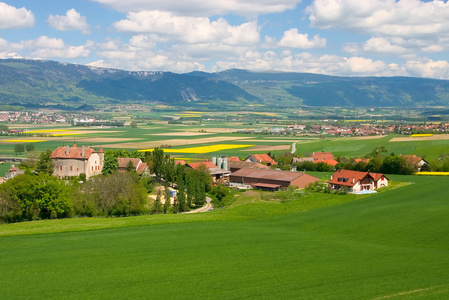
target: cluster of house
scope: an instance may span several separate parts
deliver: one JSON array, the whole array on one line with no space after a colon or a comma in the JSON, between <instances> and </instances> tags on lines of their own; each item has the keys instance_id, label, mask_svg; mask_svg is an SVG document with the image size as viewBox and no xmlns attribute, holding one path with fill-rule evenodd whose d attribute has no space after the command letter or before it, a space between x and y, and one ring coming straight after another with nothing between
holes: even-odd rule
<instances>
[{"instance_id":1,"label":"cluster of house","mask_svg":"<svg viewBox=\"0 0 449 300\"><path fill-rule=\"evenodd\" d=\"M334 155L330 152L315 152L309 157L294 157L292 160L292 164L294 163L309 162L318 163L320 162L328 164L332 166L336 166L339 162L334 159Z\"/></svg>"},{"instance_id":2,"label":"cluster of house","mask_svg":"<svg viewBox=\"0 0 449 300\"><path fill-rule=\"evenodd\" d=\"M189 163L180 160L175 163L184 164L189 168L195 169L204 167L208 169L214 181L233 187L249 189L250 188L271 191L275 191L292 186L299 188L304 188L311 183L319 181L317 177L302 172L274 170L269 167L278 165L268 154L252 154L242 161L238 157L214 158L208 161ZM74 177L84 173L87 178L101 174L104 163L104 152L101 147L98 151L90 147L79 147L75 144L71 147L67 146L59 147L51 153L51 157L54 162L54 175L60 178ZM338 189L345 187L351 192L374 190L388 185L388 178L383 174L367 172L361 172L346 170L337 170L331 177L328 184L331 189ZM118 170L123 172L132 165L138 174L149 172L148 166L138 158L118 158ZM320 152L313 154L312 159L316 162L333 162L332 153ZM8 174L8 179L19 175L21 171L13 165Z\"/></svg>"}]
</instances>

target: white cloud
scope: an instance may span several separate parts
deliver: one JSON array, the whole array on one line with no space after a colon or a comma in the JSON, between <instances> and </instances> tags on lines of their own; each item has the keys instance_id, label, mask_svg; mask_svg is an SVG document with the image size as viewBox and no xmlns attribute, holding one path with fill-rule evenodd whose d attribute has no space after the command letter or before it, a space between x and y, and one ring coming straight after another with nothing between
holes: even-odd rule
<instances>
[{"instance_id":1,"label":"white cloud","mask_svg":"<svg viewBox=\"0 0 449 300\"><path fill-rule=\"evenodd\" d=\"M157 11L140 11L142 12L129 13L127 19L115 23L114 26L117 30L126 32L154 34L162 39L190 44L197 43L210 43L219 42L223 44L233 45L242 44L251 44L258 43L260 38L258 26L255 21L246 23L236 26L231 26L225 19L221 18L215 21L210 21L209 18L201 17L176 16L169 12Z\"/></svg>"},{"instance_id":2,"label":"white cloud","mask_svg":"<svg viewBox=\"0 0 449 300\"><path fill-rule=\"evenodd\" d=\"M407 49L403 47L397 45L393 45L389 40L384 38L376 37L377 38L372 38L367 41L363 46L363 50L366 52L378 53L393 54L402 54L407 52Z\"/></svg>"},{"instance_id":3,"label":"white cloud","mask_svg":"<svg viewBox=\"0 0 449 300\"><path fill-rule=\"evenodd\" d=\"M50 15L47 21L50 26L60 31L74 30L78 30L87 35L90 31L90 27L87 22L85 17L81 16L75 9L71 9L67 11L65 16L57 15Z\"/></svg>"},{"instance_id":4,"label":"white cloud","mask_svg":"<svg viewBox=\"0 0 449 300\"><path fill-rule=\"evenodd\" d=\"M208 16L232 14L246 16L254 16L262 14L282 12L289 9L293 9L301 0L217 0L210 0L206 1L200 0L169 1L165 0L129 0L125 1L121 0L92 0L101 3L122 12L134 12L146 10L154 10L169 11L181 15L204 16Z\"/></svg>"},{"instance_id":5,"label":"white cloud","mask_svg":"<svg viewBox=\"0 0 449 300\"><path fill-rule=\"evenodd\" d=\"M205 66L193 57L187 56L184 48L179 49L179 51L172 51L168 52L154 49L155 44L151 40L150 36L138 35L131 38L129 43L124 43L118 39L109 39L104 43L98 45L99 49L97 55L103 59L89 64L98 67L115 68L136 71L161 71L184 72L195 70L205 70Z\"/></svg>"},{"instance_id":6,"label":"white cloud","mask_svg":"<svg viewBox=\"0 0 449 300\"><path fill-rule=\"evenodd\" d=\"M61 58L71 59L88 57L93 46L93 42L88 42L82 46L72 46L66 45L62 39L50 38L46 36L42 36L33 40L27 40L16 43L10 43L4 40L0 40L0 53L9 53L7 57L24 57L48 59Z\"/></svg>"},{"instance_id":7,"label":"white cloud","mask_svg":"<svg viewBox=\"0 0 449 300\"><path fill-rule=\"evenodd\" d=\"M422 59L420 60L407 61L405 65L406 68L412 76L432 78L445 79L449 79L449 62L440 60L439 61L435 61L428 59Z\"/></svg>"},{"instance_id":8,"label":"white cloud","mask_svg":"<svg viewBox=\"0 0 449 300\"><path fill-rule=\"evenodd\" d=\"M240 68L258 71L262 71L270 69L282 71L299 72L303 72L332 75L363 76L405 76L409 75L406 69L395 64L387 64L382 61L374 61L368 58L358 57L353 57L347 58L334 55L318 55L305 52L294 55L287 51L277 54L271 51L267 51L259 56L252 59L241 57L237 60L232 61L222 60L218 61L213 69L215 71L219 71L231 68Z\"/></svg>"},{"instance_id":9,"label":"white cloud","mask_svg":"<svg viewBox=\"0 0 449 300\"><path fill-rule=\"evenodd\" d=\"M426 38L440 34L449 34L449 2L439 1L438 0L427 2L416 0L371 0L367 1L351 0L315 0L306 10L310 15L309 19L312 26L320 28L337 28L385 36L417 37Z\"/></svg>"},{"instance_id":10,"label":"white cloud","mask_svg":"<svg viewBox=\"0 0 449 300\"><path fill-rule=\"evenodd\" d=\"M18 9L5 3L0 2L0 29L17 29L33 27L34 25L34 14L29 10L23 7Z\"/></svg>"},{"instance_id":11,"label":"white cloud","mask_svg":"<svg viewBox=\"0 0 449 300\"><path fill-rule=\"evenodd\" d=\"M310 41L307 33L303 34L299 33L297 28L293 28L284 32L283 36L279 42L279 47L292 48L303 49L322 48L326 47L326 39L318 37L320 35L315 35Z\"/></svg>"}]
</instances>

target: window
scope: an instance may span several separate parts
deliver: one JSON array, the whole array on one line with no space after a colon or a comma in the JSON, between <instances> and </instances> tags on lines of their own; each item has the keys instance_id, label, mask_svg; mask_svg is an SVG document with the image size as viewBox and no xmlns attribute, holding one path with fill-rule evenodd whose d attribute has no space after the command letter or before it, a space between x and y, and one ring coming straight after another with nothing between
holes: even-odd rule
<instances>
[{"instance_id":1,"label":"window","mask_svg":"<svg viewBox=\"0 0 449 300\"><path fill-rule=\"evenodd\" d=\"M61 165L60 168L61 172L63 168Z\"/></svg>"},{"instance_id":2,"label":"window","mask_svg":"<svg viewBox=\"0 0 449 300\"><path fill-rule=\"evenodd\" d=\"M92 172L94 169L92 165L92 167Z\"/></svg>"},{"instance_id":3,"label":"window","mask_svg":"<svg viewBox=\"0 0 449 300\"><path fill-rule=\"evenodd\" d=\"M70 166L70 171L73 171L73 166Z\"/></svg>"}]
</instances>

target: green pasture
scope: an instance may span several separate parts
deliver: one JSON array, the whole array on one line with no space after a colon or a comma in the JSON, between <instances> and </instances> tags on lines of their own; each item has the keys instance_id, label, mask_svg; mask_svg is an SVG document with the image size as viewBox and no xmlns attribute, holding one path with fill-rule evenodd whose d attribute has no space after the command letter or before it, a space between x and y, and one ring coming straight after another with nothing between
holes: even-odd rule
<instances>
[{"instance_id":1,"label":"green pasture","mask_svg":"<svg viewBox=\"0 0 449 300\"><path fill-rule=\"evenodd\" d=\"M376 139L339 138L332 138L320 140L304 141L297 143L297 154L311 153L323 151L326 152L332 152L335 157L341 156L354 157L360 157L371 152L371 151L377 147L384 146L388 151L388 153L403 154L403 155L414 154L418 155L427 159L433 159L438 158L440 154L449 153L449 140L409 141L391 142L390 140L394 137L404 137L402 136L389 135L385 137Z\"/></svg>"},{"instance_id":2,"label":"green pasture","mask_svg":"<svg viewBox=\"0 0 449 300\"><path fill-rule=\"evenodd\" d=\"M103 219L85 218L0 225L0 238L0 293L4 299L42 298L51 299L145 298L230 299L262 298L267 299L447 299L449 295L449 228L447 224L449 205L446 194L449 177L390 176L396 182L395 187L370 196L318 194L304 195L301 199L284 202L263 201L240 192L230 207L195 215L166 215Z\"/></svg>"},{"instance_id":3,"label":"green pasture","mask_svg":"<svg viewBox=\"0 0 449 300\"><path fill-rule=\"evenodd\" d=\"M4 177L7 172L8 172L11 167L11 163L0 163L0 177Z\"/></svg>"}]
</instances>

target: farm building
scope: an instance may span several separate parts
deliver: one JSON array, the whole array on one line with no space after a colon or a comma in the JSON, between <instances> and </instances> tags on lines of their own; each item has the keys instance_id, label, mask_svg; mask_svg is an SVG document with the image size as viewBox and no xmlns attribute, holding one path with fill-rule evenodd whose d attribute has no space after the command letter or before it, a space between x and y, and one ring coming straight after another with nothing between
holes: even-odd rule
<instances>
[{"instance_id":1,"label":"farm building","mask_svg":"<svg viewBox=\"0 0 449 300\"><path fill-rule=\"evenodd\" d=\"M415 166L418 170L418 172L420 172L422 167L429 164L427 161L420 157L415 155L402 155L403 158L409 163Z\"/></svg>"},{"instance_id":2,"label":"farm building","mask_svg":"<svg viewBox=\"0 0 449 300\"><path fill-rule=\"evenodd\" d=\"M357 192L367 190L374 190L378 188L388 186L388 178L383 174L379 173L363 172L348 170L343 170L339 169L333 174L328 182L330 189L339 189L343 187L347 187L350 192Z\"/></svg>"},{"instance_id":3,"label":"farm building","mask_svg":"<svg viewBox=\"0 0 449 300\"><path fill-rule=\"evenodd\" d=\"M203 161L205 162L191 163L187 163L186 166L190 168L195 169L199 168L203 166L207 168L209 171L214 180L215 181L220 179L224 177L224 176L228 176L231 172L220 168L212 162L210 161Z\"/></svg>"},{"instance_id":4,"label":"farm building","mask_svg":"<svg viewBox=\"0 0 449 300\"><path fill-rule=\"evenodd\" d=\"M144 173L148 173L149 171L149 167L148 169L147 163L143 163L140 158L118 158L118 170L121 172L125 172L130 161L132 163L134 168L139 175L141 175Z\"/></svg>"},{"instance_id":5,"label":"farm building","mask_svg":"<svg viewBox=\"0 0 449 300\"><path fill-rule=\"evenodd\" d=\"M86 179L92 176L101 174L104 162L104 152L101 147L98 152L92 148L88 147L79 147L75 144L71 147L67 146L59 147L53 151L50 157L53 159L54 165L53 174L60 178L78 176L83 173L86 174Z\"/></svg>"},{"instance_id":6,"label":"farm building","mask_svg":"<svg viewBox=\"0 0 449 300\"><path fill-rule=\"evenodd\" d=\"M290 186L295 186L299 188L304 188L309 184L318 181L318 178L302 172L281 171L268 169L253 169L243 168L230 174L230 186L248 188L259 188L272 190L276 190L282 188L286 188Z\"/></svg>"},{"instance_id":7,"label":"farm building","mask_svg":"<svg viewBox=\"0 0 449 300\"><path fill-rule=\"evenodd\" d=\"M265 154L252 154L254 155L250 155L243 161L250 162L254 162L263 163L269 166L273 165L277 165L277 164L269 155Z\"/></svg>"},{"instance_id":8,"label":"farm building","mask_svg":"<svg viewBox=\"0 0 449 300\"><path fill-rule=\"evenodd\" d=\"M326 160L334 160L334 155L330 152L313 152L312 157L315 162L323 161Z\"/></svg>"},{"instance_id":9,"label":"farm building","mask_svg":"<svg viewBox=\"0 0 449 300\"><path fill-rule=\"evenodd\" d=\"M243 168L256 169L271 169L268 166L257 162L236 161L234 161L230 160L228 163L229 170L232 172L238 171L239 170Z\"/></svg>"}]
</instances>

